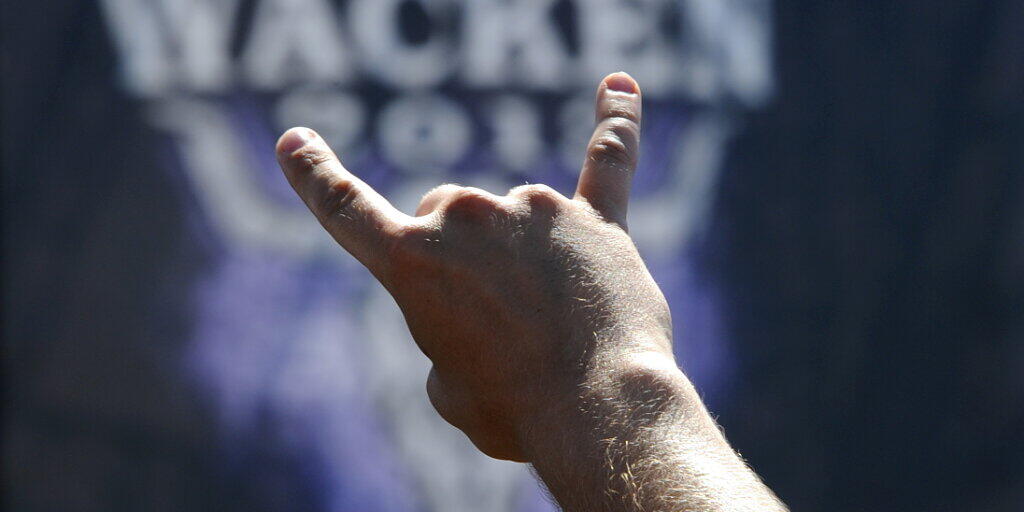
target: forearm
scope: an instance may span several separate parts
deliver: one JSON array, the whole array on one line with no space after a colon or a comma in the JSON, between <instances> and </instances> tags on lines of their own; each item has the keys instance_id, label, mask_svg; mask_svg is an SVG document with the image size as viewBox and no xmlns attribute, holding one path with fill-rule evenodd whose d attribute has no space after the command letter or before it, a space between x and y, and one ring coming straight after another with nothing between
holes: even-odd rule
<instances>
[{"instance_id":1,"label":"forearm","mask_svg":"<svg viewBox=\"0 0 1024 512\"><path fill-rule=\"evenodd\" d=\"M633 356L597 371L581 389L576 403L539 424L529 441L533 467L565 511L760 511L786 510L729 446L703 405L693 387L670 358L654 353Z\"/></svg>"}]
</instances>

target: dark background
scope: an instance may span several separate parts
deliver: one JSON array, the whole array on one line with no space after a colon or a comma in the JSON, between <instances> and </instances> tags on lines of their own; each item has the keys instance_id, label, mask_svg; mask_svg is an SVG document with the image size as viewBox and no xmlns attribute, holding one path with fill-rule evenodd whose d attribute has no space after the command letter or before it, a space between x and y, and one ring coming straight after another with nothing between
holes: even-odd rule
<instances>
[{"instance_id":1,"label":"dark background","mask_svg":"<svg viewBox=\"0 0 1024 512\"><path fill-rule=\"evenodd\" d=\"M1016 511L1024 507L1024 88L1024 3L1014 0L976 2L779 1L774 4L777 97L752 117L731 148L712 216L705 265L722 287L739 368L726 402L711 404L731 441L793 510L957 510ZM178 183L157 167L160 149L113 81L111 48L95 5L85 2L37 2L3 9L3 158L4 500L11 510L270 510L311 508L300 491L271 501L251 490L286 479L302 489L305 475L288 465L288 458L244 461L270 470L221 474L214 423L189 387L162 368L145 362L173 356L190 326L185 291L210 249L188 239Z\"/></svg>"},{"instance_id":2,"label":"dark background","mask_svg":"<svg viewBox=\"0 0 1024 512\"><path fill-rule=\"evenodd\" d=\"M722 252L719 272L731 285L731 304L744 322L732 326L745 364L743 389L721 418L728 434L793 509L1020 510L1024 503L1024 188L1022 113L1024 81L1024 3L1013 2L782 2L777 2L779 97L776 105L757 120L736 147L732 169L721 189L717 234Z\"/></svg>"}]
</instances>

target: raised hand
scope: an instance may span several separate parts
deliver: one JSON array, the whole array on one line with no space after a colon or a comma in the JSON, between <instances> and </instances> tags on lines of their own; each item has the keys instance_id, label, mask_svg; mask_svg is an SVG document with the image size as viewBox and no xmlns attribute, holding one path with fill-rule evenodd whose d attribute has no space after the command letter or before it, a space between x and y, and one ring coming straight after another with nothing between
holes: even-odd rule
<instances>
[{"instance_id":1,"label":"raised hand","mask_svg":"<svg viewBox=\"0 0 1024 512\"><path fill-rule=\"evenodd\" d=\"M465 433L479 449L495 458L531 462L563 506L578 509L681 502L675 494L644 498L641 485L647 476L663 473L669 462L686 468L672 438L713 447L716 463L693 471L714 474L721 468L747 472L723 440L672 357L670 309L626 233L630 184L638 159L641 107L640 89L630 76L618 72L602 80L596 99L596 125L572 200L543 185L521 185L500 196L475 188L445 184L426 193L413 217L405 214L344 168L325 142L308 128L292 128L278 140L277 155L289 182L328 232L387 288L402 310L415 341L434 364L427 381L428 396L442 417ZM639 451L662 421L666 453ZM657 464L642 460L643 453L659 456ZM757 481L749 476L735 480L749 487Z\"/></svg>"}]
</instances>

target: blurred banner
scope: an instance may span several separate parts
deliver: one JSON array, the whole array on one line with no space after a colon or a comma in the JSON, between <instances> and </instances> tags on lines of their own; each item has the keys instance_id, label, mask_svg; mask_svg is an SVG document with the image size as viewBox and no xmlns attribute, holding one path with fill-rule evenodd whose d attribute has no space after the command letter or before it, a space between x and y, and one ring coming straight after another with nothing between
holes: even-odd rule
<instances>
[{"instance_id":1,"label":"blurred banner","mask_svg":"<svg viewBox=\"0 0 1024 512\"><path fill-rule=\"evenodd\" d=\"M278 134L292 125L312 126L330 142L347 166L409 213L426 190L448 181L501 192L522 183L546 183L571 195L592 126L595 84L610 71L626 70L639 80L646 99L642 155L631 212L632 233L658 281L683 317L677 323L688 327L685 361L696 380L710 393L729 365L717 331L713 290L701 285L687 259L687 242L699 231L713 194L723 148L741 111L762 104L771 92L767 0L618 1L490 0L444 1L353 0L339 5L325 0L198 1L194 0L103 0L103 15L116 50L120 83L144 111L146 121L167 137L167 165L187 184L198 208L193 236L218 247L218 255L194 290L195 323L183 367L206 388L220 415L227 454L268 449L253 431L262 421L273 424L275 449L295 452L322 494L324 510L512 511L549 509L523 466L491 460L477 453L461 433L442 422L425 399L424 384L429 365L413 344L398 309L382 287L326 235L281 178L271 149Z\"/></svg>"},{"instance_id":2,"label":"blurred banner","mask_svg":"<svg viewBox=\"0 0 1024 512\"><path fill-rule=\"evenodd\" d=\"M180 348L161 353L155 371L197 392L214 417L217 441L205 448L219 455L217 473L242 486L234 491L270 510L493 512L552 510L524 466L487 459L433 411L423 390L429 363L412 342L398 308L382 288L324 232L281 177L272 150L280 132L294 125L313 127L331 143L345 165L408 213L428 189L448 181L501 193L523 183L547 183L566 195L572 193L593 123L593 100L600 78L623 69L639 80L645 97L642 155L630 211L631 233L686 331L678 346L689 374L710 399L724 392L730 373L729 349L720 333L716 290L701 275L692 257L706 221L726 145L745 112L763 105L772 94L769 0L433 0L101 0L98 21L112 51L114 65L89 68L110 73L125 103L101 107L142 120L141 128L159 135L151 152L158 167L131 172L167 174L178 187L187 235L178 242L207 252L186 281L189 322ZM142 232L133 235L140 245L160 233ZM145 388L147 376L133 382Z\"/></svg>"}]
</instances>

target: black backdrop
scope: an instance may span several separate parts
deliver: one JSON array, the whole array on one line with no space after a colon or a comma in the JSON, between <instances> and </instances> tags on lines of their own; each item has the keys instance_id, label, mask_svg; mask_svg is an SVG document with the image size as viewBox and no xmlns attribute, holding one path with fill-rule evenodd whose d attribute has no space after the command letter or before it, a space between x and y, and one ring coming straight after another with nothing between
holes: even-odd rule
<instances>
[{"instance_id":1,"label":"black backdrop","mask_svg":"<svg viewBox=\"0 0 1024 512\"><path fill-rule=\"evenodd\" d=\"M742 391L721 418L728 434L794 509L845 510L1019 510L1024 504L1024 147L1024 3L1011 2L793 2L777 2L778 103L759 118L734 148L732 166L722 186L715 233L720 249L719 272L728 282L737 322L732 325L744 362Z\"/></svg>"}]
</instances>

